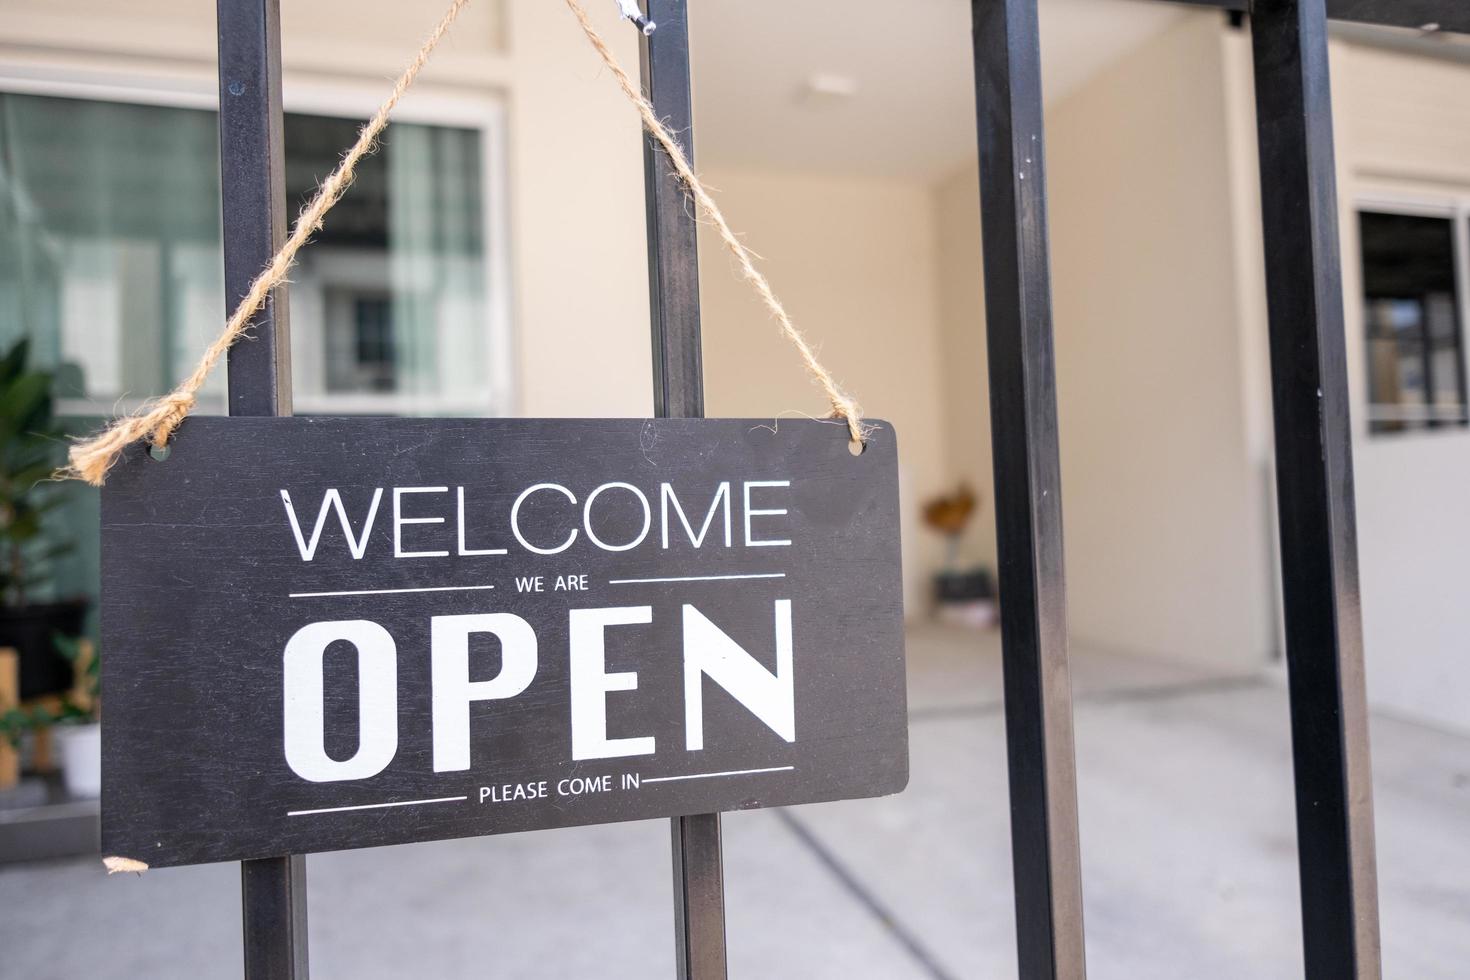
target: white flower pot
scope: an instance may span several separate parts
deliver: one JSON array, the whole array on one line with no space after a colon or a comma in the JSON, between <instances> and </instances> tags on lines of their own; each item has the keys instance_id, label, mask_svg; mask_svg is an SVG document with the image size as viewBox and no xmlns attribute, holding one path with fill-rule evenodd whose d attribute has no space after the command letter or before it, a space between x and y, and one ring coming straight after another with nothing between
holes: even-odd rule
<instances>
[{"instance_id":1,"label":"white flower pot","mask_svg":"<svg viewBox=\"0 0 1470 980\"><path fill-rule=\"evenodd\" d=\"M101 780L101 729L98 723L59 725L52 730L60 751L64 782L68 794L74 797L93 798L100 796Z\"/></svg>"}]
</instances>

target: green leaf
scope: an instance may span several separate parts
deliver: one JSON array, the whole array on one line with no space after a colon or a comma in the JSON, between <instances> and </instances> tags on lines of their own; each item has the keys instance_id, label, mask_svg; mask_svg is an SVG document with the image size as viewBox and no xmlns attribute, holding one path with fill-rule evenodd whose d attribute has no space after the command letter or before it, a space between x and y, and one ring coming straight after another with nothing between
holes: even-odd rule
<instances>
[{"instance_id":1,"label":"green leaf","mask_svg":"<svg viewBox=\"0 0 1470 980\"><path fill-rule=\"evenodd\" d=\"M72 543L53 540L44 516L70 499L44 482L61 458L65 436L54 420L53 371L29 369L30 342L23 337L0 354L0 561L4 561L0 579L0 601L21 602L29 585L45 585L48 562L70 550Z\"/></svg>"},{"instance_id":2,"label":"green leaf","mask_svg":"<svg viewBox=\"0 0 1470 980\"><path fill-rule=\"evenodd\" d=\"M13 708L0 713L0 737L7 740L14 746L18 746L22 735L26 731L43 725L50 724L53 720L51 713L40 707L32 709Z\"/></svg>"},{"instance_id":3,"label":"green leaf","mask_svg":"<svg viewBox=\"0 0 1470 980\"><path fill-rule=\"evenodd\" d=\"M10 523L4 530L5 536L13 541L24 542L35 538L41 531L40 513L35 508L26 508L17 512Z\"/></svg>"},{"instance_id":4,"label":"green leaf","mask_svg":"<svg viewBox=\"0 0 1470 980\"><path fill-rule=\"evenodd\" d=\"M0 359L0 386L7 385L23 371L28 360L30 337L22 337L10 347Z\"/></svg>"},{"instance_id":5,"label":"green leaf","mask_svg":"<svg viewBox=\"0 0 1470 980\"><path fill-rule=\"evenodd\" d=\"M80 657L83 646L83 640L79 637L69 637L61 633L55 633L52 638L53 646L57 653L69 661L74 662Z\"/></svg>"},{"instance_id":6,"label":"green leaf","mask_svg":"<svg viewBox=\"0 0 1470 980\"><path fill-rule=\"evenodd\" d=\"M28 434L41 418L49 415L49 397L50 376L40 372L31 372L22 375L0 389L0 440L8 442L18 436Z\"/></svg>"}]
</instances>

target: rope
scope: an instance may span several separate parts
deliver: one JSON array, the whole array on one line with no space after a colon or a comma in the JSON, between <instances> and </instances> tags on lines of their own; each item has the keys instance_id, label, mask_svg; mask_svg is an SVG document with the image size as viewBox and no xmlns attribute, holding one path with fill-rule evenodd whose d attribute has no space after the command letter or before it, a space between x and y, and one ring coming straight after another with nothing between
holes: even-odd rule
<instances>
[{"instance_id":1,"label":"rope","mask_svg":"<svg viewBox=\"0 0 1470 980\"><path fill-rule=\"evenodd\" d=\"M787 339L793 344L809 374L823 390L830 403L831 417L845 420L852 443L858 447L864 442L865 432L860 408L853 398L844 392L831 374L818 360L810 344L796 326L776 296L768 281L755 265L753 254L735 235L717 204L694 172L687 156L671 132L657 116L652 106L633 82L592 24L579 0L565 0L581 27L628 99L638 111L644 126L665 151L673 165L675 173L700 209L715 226L725 247L737 260L744 278L751 284Z\"/></svg>"},{"instance_id":2,"label":"rope","mask_svg":"<svg viewBox=\"0 0 1470 980\"><path fill-rule=\"evenodd\" d=\"M207 349L192 373L170 393L146 404L133 413L116 420L103 431L70 447L68 465L56 473L59 479L80 479L98 487L126 448L146 438L154 447L163 447L181 422L196 405L198 393L217 363L236 342L247 335L250 323L273 289L284 283L299 251L321 227L328 211L335 205L353 181L358 163L376 149L377 139L388 122L389 116L469 0L455 0L397 80L390 95L360 131L358 138L298 217L289 238L258 276L227 321L222 332Z\"/></svg>"},{"instance_id":3,"label":"rope","mask_svg":"<svg viewBox=\"0 0 1470 980\"><path fill-rule=\"evenodd\" d=\"M79 479L98 487L126 449L141 440L163 448L184 418L195 408L200 389L226 352L248 332L251 321L274 289L284 283L297 255L323 223L326 215L352 183L358 162L373 151L390 115L469 0L452 0L450 7L397 80L390 95L360 131L357 139L297 218L289 238L255 280L190 375L166 395L113 422L101 432L70 447L68 465L57 472L57 479ZM596 31L578 0L565 0L585 34L642 118L643 125L666 152L681 183L717 230L721 240L801 358L806 370L828 397L832 417L844 419L854 446L861 446L866 435L859 406L836 382L781 304L764 275L755 266L753 253L737 238L717 204L693 170L686 154Z\"/></svg>"}]
</instances>

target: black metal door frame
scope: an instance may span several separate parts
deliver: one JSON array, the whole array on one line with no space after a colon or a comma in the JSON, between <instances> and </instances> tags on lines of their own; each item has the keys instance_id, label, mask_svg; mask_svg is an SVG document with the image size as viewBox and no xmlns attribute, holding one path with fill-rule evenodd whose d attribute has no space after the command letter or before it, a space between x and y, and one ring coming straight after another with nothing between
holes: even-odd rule
<instances>
[{"instance_id":1,"label":"black metal door frame","mask_svg":"<svg viewBox=\"0 0 1470 980\"><path fill-rule=\"evenodd\" d=\"M1371 978L1380 974L1378 925L1345 351L1327 60L1326 18L1470 32L1470 4L1448 0L1171 0L1251 13L1260 147L1283 582L1306 972L1309 977ZM1005 704L1020 975L1028 979L1085 976L1080 860L1067 643L1055 370L1049 280L1037 0L972 0L987 333L1002 621ZM227 299L237 300L283 240L285 224L278 0L219 0L220 130ZM648 142L645 152L655 407L660 416L697 417L703 414L696 225L661 151ZM719 815L671 821L678 976L707 980L727 973ZM301 855L242 864L245 975L251 980L307 977L305 867ZM229 358L229 406L233 415L279 415L291 412L287 298L282 287L256 319L255 341L237 346ZM657 111L693 150L686 0L644 0L657 31L642 44L643 83Z\"/></svg>"}]
</instances>

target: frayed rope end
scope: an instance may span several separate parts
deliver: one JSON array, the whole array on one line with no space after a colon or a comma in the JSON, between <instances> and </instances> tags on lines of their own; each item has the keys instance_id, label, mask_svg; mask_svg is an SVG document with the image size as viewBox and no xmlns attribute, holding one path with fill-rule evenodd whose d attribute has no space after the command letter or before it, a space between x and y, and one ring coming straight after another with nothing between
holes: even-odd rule
<instances>
[{"instance_id":1,"label":"frayed rope end","mask_svg":"<svg viewBox=\"0 0 1470 980\"><path fill-rule=\"evenodd\" d=\"M60 480L80 480L94 487L102 487L108 473L130 446L143 440L158 448L166 445L176 429L193 408L197 398L192 391L177 390L172 393L147 405L137 413L121 418L96 435L74 444L68 452L68 464L54 473L52 478Z\"/></svg>"},{"instance_id":2,"label":"frayed rope end","mask_svg":"<svg viewBox=\"0 0 1470 980\"><path fill-rule=\"evenodd\" d=\"M149 865L144 862L129 858L118 856L109 856L102 859L104 865L109 876L113 874L131 872L140 874L149 870Z\"/></svg>"},{"instance_id":3,"label":"frayed rope end","mask_svg":"<svg viewBox=\"0 0 1470 980\"><path fill-rule=\"evenodd\" d=\"M58 481L79 480L99 489L104 484L107 473L120 458L122 453L134 440L112 439L116 426L105 430L97 436L72 446L68 452L68 463L54 472L51 478Z\"/></svg>"}]
</instances>

